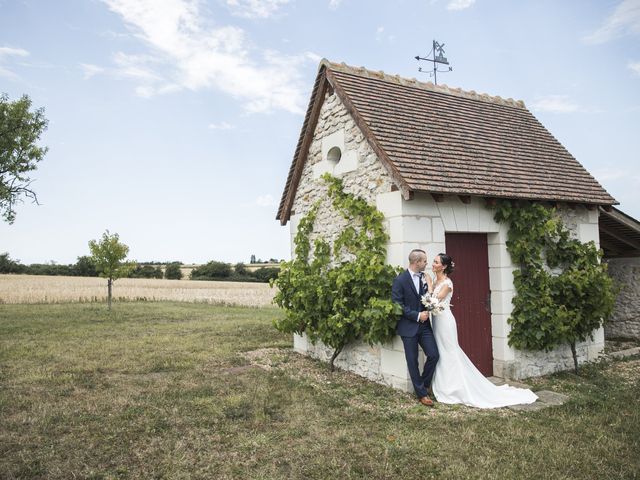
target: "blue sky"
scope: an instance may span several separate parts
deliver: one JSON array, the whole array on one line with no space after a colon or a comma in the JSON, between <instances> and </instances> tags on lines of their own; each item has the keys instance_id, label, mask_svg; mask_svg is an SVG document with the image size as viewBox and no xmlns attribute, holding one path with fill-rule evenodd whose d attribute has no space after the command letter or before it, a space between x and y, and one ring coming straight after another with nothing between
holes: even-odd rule
<instances>
[{"instance_id":1,"label":"blue sky","mask_svg":"<svg viewBox=\"0 0 640 480\"><path fill-rule=\"evenodd\" d=\"M44 107L50 125L41 142L51 149L32 177L41 205L23 203L14 224L0 223L0 250L25 263L46 262L71 263L88 252L87 242L108 229L130 247L130 258L140 261L162 260L248 262L251 254L264 258L290 258L288 227L281 227L275 216L320 58L429 81L413 57L429 53L433 38L443 43L454 72L439 75L438 81L454 87L523 100L530 110L621 204L620 209L639 219L640 161L640 0L593 1L407 0L63 0L0 0L0 89L13 99L28 93L36 107Z\"/></svg>"}]
</instances>

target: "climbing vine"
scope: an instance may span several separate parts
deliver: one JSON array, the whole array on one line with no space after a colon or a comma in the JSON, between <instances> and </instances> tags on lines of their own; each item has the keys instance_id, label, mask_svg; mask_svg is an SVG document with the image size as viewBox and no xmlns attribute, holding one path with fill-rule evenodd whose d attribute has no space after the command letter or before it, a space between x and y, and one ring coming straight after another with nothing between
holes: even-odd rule
<instances>
[{"instance_id":1,"label":"climbing vine","mask_svg":"<svg viewBox=\"0 0 640 480\"><path fill-rule=\"evenodd\" d=\"M321 179L328 187L328 196L331 200L333 208L347 220L347 226L341 231L332 247L322 238L316 238L311 249L311 236L320 204L319 200L300 221L294 240L295 254L293 259L282 264L279 276L271 283L279 288L274 302L285 310L285 317L274 322L278 330L289 333L306 333L312 343L320 341L334 349L330 364L333 371L335 359L347 344L360 338L372 345L393 338L399 308L390 299L392 281L398 273L398 269L386 264L386 248L388 236L384 229L382 213L362 199L345 192L341 180L326 173Z\"/></svg>"},{"instance_id":2,"label":"climbing vine","mask_svg":"<svg viewBox=\"0 0 640 480\"><path fill-rule=\"evenodd\" d=\"M523 204L515 205L508 201L502 201L497 204L494 219L509 224L507 248L514 263L521 268L513 274L516 294L513 300L514 309L508 323L512 326L509 336L509 344L519 349L540 350L547 351L561 344L568 344L572 352L576 374L578 370L576 343L593 336L593 331L602 326L612 311L616 294L612 279L608 276L606 264L600 262L601 254L593 242L583 243L572 237L560 218L554 211L539 204Z\"/></svg>"}]
</instances>

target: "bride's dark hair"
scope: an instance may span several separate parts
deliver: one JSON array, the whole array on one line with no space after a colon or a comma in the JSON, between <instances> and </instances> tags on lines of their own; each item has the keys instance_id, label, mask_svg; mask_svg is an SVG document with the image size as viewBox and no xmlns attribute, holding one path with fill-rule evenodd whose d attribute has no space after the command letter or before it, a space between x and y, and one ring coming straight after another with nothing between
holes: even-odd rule
<instances>
[{"instance_id":1,"label":"bride's dark hair","mask_svg":"<svg viewBox=\"0 0 640 480\"><path fill-rule=\"evenodd\" d=\"M439 252L438 257L440 257L441 264L445 267L444 269L444 273L448 275L453 272L455 265L450 256L444 253L440 253Z\"/></svg>"}]
</instances>

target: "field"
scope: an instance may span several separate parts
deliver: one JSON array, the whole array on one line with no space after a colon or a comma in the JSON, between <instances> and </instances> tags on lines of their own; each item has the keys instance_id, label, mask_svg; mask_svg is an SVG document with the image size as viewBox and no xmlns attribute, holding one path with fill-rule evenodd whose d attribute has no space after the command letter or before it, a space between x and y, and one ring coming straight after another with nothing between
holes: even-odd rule
<instances>
[{"instance_id":1,"label":"field","mask_svg":"<svg viewBox=\"0 0 640 480\"><path fill-rule=\"evenodd\" d=\"M172 301L199 302L211 304L236 305L258 307L270 305L274 292L266 283L249 283L206 281L188 281L157 279L131 279L123 278L114 282L113 293L114 300ZM77 302L81 303L106 301L107 291L107 282L104 278L86 277L11 275L0 274L0 304L24 304Z\"/></svg>"},{"instance_id":2,"label":"field","mask_svg":"<svg viewBox=\"0 0 640 480\"><path fill-rule=\"evenodd\" d=\"M104 305L89 303L0 305L0 478L93 479L139 478L194 479L228 478L299 479L359 478L366 479L417 478L533 479L636 478L640 475L640 358L585 366L581 377L568 373L531 380L534 389L550 389L572 397L566 404L534 412L490 411L438 404L430 410L418 404L412 396L367 381L346 372L329 373L325 365L291 352L291 338L274 330L271 322L283 313L274 307L253 308L174 302L117 302L110 314Z\"/></svg>"}]
</instances>

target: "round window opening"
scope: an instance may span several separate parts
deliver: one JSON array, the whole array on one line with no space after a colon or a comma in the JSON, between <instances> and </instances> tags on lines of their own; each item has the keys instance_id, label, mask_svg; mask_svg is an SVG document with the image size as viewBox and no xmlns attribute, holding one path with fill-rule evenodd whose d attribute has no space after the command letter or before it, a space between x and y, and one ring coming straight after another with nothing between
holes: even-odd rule
<instances>
[{"instance_id":1,"label":"round window opening","mask_svg":"<svg viewBox=\"0 0 640 480\"><path fill-rule=\"evenodd\" d=\"M327 160L330 162L334 165L335 165L340 161L342 153L339 147L332 147L328 152L327 156Z\"/></svg>"}]
</instances>

